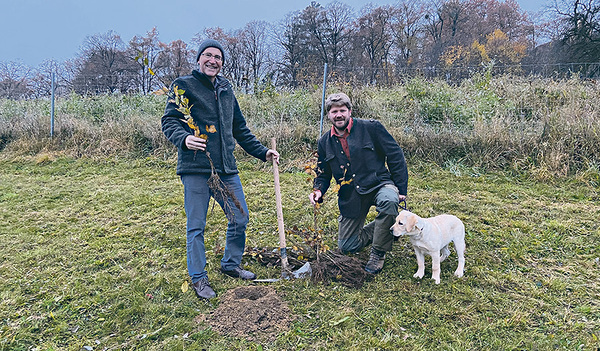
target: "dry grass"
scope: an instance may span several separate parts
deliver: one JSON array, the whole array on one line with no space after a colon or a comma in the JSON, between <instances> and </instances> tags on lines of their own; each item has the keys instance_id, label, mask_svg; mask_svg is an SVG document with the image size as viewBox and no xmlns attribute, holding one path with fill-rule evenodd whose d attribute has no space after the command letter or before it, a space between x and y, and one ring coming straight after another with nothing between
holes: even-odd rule
<instances>
[{"instance_id":1,"label":"dry grass","mask_svg":"<svg viewBox=\"0 0 600 351\"><path fill-rule=\"evenodd\" d=\"M600 164L600 106L600 89L595 83L572 80L527 79L509 76L491 78L484 75L475 77L459 86L450 86L442 81L427 82L416 79L396 88L370 88L330 87L329 92L343 90L353 98L355 117L380 119L400 143L409 159L445 165L449 162L487 170L507 169L517 173L531 174L542 179L594 173ZM49 102L45 100L25 101L0 100L0 147L4 152L19 155L33 155L41 152L58 153L75 157L116 155L129 157L154 156L169 160L176 151L166 140L159 129L164 102L162 97L116 95L87 97L71 96L58 99L54 139L49 138ZM239 95L240 104L254 133L266 144L274 136L278 136L278 144L284 158L297 159L315 150L320 124L320 90L284 92L269 91L259 95ZM329 125L326 118L323 125L326 130Z\"/></svg>"}]
</instances>

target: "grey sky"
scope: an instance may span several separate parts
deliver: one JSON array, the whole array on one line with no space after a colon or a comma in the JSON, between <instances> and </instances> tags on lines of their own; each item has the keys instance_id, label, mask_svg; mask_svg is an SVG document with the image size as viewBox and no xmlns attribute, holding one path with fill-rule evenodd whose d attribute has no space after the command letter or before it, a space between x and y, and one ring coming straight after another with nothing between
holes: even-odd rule
<instances>
[{"instance_id":1,"label":"grey sky","mask_svg":"<svg viewBox=\"0 0 600 351\"><path fill-rule=\"evenodd\" d=\"M179 2L150 0L105 0L101 1L79 0L0 0L0 10L3 18L0 24L0 61L16 61L32 67L36 66L46 59L53 59L60 62L76 56L86 37L111 30L120 35L125 43L136 35L143 36L155 26L158 30L161 42L169 42L179 39L189 42L191 38L205 28L218 26L227 29L237 29L254 20L262 20L272 23L278 22L291 12L304 9L312 0L236 0ZM517 0L522 9L529 12L540 11L551 0ZM395 0L382 1L366 0L341 0L357 12L367 4L393 4ZM330 0L317 1L323 5L329 4Z\"/></svg>"}]
</instances>

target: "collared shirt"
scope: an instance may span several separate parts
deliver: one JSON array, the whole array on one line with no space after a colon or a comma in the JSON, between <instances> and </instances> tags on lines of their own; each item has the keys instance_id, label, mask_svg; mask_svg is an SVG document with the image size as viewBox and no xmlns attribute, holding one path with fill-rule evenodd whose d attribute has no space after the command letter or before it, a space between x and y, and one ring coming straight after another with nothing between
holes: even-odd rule
<instances>
[{"instance_id":1,"label":"collared shirt","mask_svg":"<svg viewBox=\"0 0 600 351\"><path fill-rule=\"evenodd\" d=\"M347 126L344 130L342 134L338 134L338 131L333 125L331 131L331 136L336 136L340 142L341 146L348 159L349 160L350 160L350 156L348 144L347 140L347 136L349 135L353 125L353 120L351 117Z\"/></svg>"}]
</instances>

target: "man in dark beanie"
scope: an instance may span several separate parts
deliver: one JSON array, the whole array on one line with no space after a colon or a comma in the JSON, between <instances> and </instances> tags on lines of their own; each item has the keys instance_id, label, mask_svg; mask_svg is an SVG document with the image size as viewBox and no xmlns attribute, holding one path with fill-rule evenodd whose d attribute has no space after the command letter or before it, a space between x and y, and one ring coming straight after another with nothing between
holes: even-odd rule
<instances>
[{"instance_id":1,"label":"man in dark beanie","mask_svg":"<svg viewBox=\"0 0 600 351\"><path fill-rule=\"evenodd\" d=\"M219 203L229 221L227 228L224 255L221 261L221 272L232 277L250 280L257 278L255 274L241 268L242 255L245 249L246 227L249 220L248 210L233 152L236 142L249 154L264 161L279 161L279 153L264 147L248 128L235 96L230 82L219 74L225 59L225 52L219 42L209 39L201 43L197 54L198 70L193 70L191 75L176 78L171 87L171 93L175 87L187 98L190 109L190 115L184 115L176 100L170 97L161 121L163 134L178 148L177 172L184 186L184 204L187 220L187 266L193 287L198 297L209 299L216 296L208 281L205 250L204 233L209 202L212 197ZM208 183L213 167L226 187L226 192L215 191ZM191 118L200 131L193 130L186 118Z\"/></svg>"}]
</instances>

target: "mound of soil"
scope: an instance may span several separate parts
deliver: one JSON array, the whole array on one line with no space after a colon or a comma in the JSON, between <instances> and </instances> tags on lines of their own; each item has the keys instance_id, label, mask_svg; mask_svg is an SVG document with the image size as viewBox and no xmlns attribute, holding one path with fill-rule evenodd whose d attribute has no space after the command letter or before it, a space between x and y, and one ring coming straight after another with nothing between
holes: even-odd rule
<instances>
[{"instance_id":1,"label":"mound of soil","mask_svg":"<svg viewBox=\"0 0 600 351\"><path fill-rule=\"evenodd\" d=\"M289 330L290 324L293 319L290 315L290 310L286 303L278 296L273 288L264 286L243 286L227 291L223 296L217 309L209 314L200 315L196 321L208 323L218 334L244 338L250 341L260 340L265 341L273 341L279 333Z\"/></svg>"}]
</instances>

